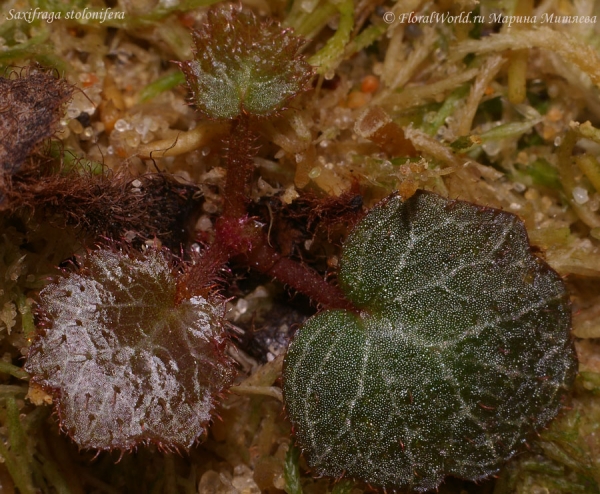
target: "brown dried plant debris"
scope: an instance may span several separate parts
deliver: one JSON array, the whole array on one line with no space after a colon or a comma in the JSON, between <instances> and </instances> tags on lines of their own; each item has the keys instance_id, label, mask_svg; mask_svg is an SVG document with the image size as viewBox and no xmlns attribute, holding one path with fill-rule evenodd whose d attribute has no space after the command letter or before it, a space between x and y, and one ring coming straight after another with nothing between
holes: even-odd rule
<instances>
[{"instance_id":1,"label":"brown dried plant debris","mask_svg":"<svg viewBox=\"0 0 600 494\"><path fill-rule=\"evenodd\" d=\"M33 68L29 70L23 70L20 74L14 71L11 75L17 76L8 78L0 77L0 169L4 179L7 174L12 175L18 171L25 160L40 142L52 135L61 116L61 108L71 97L75 87L63 79L56 77L54 73ZM0 180L3 189L4 180Z\"/></svg>"},{"instance_id":2,"label":"brown dried plant debris","mask_svg":"<svg viewBox=\"0 0 600 494\"><path fill-rule=\"evenodd\" d=\"M79 227L94 238L106 237L138 246L147 240L158 239L167 247L178 249L186 240L202 196L200 189L192 184L181 183L171 175L164 173L151 173L135 178L124 173L95 175L88 171L76 169L66 174L56 173L47 174L40 169L19 174L15 179L7 201L10 209L14 210L25 207L57 222L59 226L68 225Z\"/></svg>"},{"instance_id":3,"label":"brown dried plant debris","mask_svg":"<svg viewBox=\"0 0 600 494\"><path fill-rule=\"evenodd\" d=\"M62 114L62 106L71 96L75 88L65 80L56 77L54 73L32 68L23 70L13 78L0 78L0 210L9 213L24 209L55 221L61 226L72 225L79 227L94 238L105 237L138 245L147 240L158 238L164 245L177 249L187 239L187 221L193 214L202 195L197 186L180 183L168 174L156 173L134 178L125 173L95 173L78 162L69 169L55 160L32 154L40 142L52 135Z\"/></svg>"},{"instance_id":4,"label":"brown dried plant debris","mask_svg":"<svg viewBox=\"0 0 600 494\"><path fill-rule=\"evenodd\" d=\"M350 191L337 196L329 196L321 197L312 192L304 192L289 205L284 203L279 197L265 198L252 212L261 211L262 215L284 223L286 226L280 228L295 228L311 236L317 233L317 230L323 230L329 235L339 224L343 224L348 232L363 215L363 202L358 187L353 187ZM277 230L274 224L270 230Z\"/></svg>"}]
</instances>

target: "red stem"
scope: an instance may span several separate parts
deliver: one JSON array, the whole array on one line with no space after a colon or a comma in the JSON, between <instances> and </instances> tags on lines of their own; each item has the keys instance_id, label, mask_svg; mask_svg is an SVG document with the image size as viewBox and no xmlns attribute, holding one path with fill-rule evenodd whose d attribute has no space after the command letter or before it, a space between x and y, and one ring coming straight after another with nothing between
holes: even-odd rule
<instances>
[{"instance_id":1,"label":"red stem","mask_svg":"<svg viewBox=\"0 0 600 494\"><path fill-rule=\"evenodd\" d=\"M326 308L354 309L339 288L326 282L324 278L308 266L283 256L268 244L267 237L258 225L247 216L247 204L254 171L253 157L257 151L254 146L255 138L250 127L250 118L243 116L233 122L231 133L227 142L227 178L224 193L224 206L223 215L215 223L215 238L214 242L186 275L178 290L178 296L180 300L189 296L203 293L210 289L221 268L234 256L241 255L251 267L288 285L307 296L315 302Z\"/></svg>"},{"instance_id":2,"label":"red stem","mask_svg":"<svg viewBox=\"0 0 600 494\"><path fill-rule=\"evenodd\" d=\"M247 213L247 200L249 196L254 168L253 158L257 152L254 143L256 139L250 128L250 120L246 117L242 116L233 121L231 131L227 141L227 177L224 196L225 200L223 215L231 219L244 217Z\"/></svg>"},{"instance_id":3,"label":"red stem","mask_svg":"<svg viewBox=\"0 0 600 494\"><path fill-rule=\"evenodd\" d=\"M247 257L249 266L286 284L306 295L315 302L328 309L343 309L354 310L353 306L345 297L341 290L336 286L330 284L318 273L306 265L283 256L266 243L266 238L263 234L261 242L250 251Z\"/></svg>"}]
</instances>

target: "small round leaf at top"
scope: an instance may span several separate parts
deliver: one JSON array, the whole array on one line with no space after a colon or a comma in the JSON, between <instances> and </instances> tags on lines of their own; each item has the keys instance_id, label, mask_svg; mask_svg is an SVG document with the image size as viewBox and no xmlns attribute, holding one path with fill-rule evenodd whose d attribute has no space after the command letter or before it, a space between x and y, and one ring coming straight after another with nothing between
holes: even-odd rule
<instances>
[{"instance_id":1,"label":"small round leaf at top","mask_svg":"<svg viewBox=\"0 0 600 494\"><path fill-rule=\"evenodd\" d=\"M350 235L345 244L339 276L340 285L358 311L331 310L319 313L304 324L290 346L284 366L284 395L287 411L308 463L319 474L338 477L344 474L387 489L408 488L419 492L437 488L447 475L475 481L489 476L520 449L530 433L543 427L557 414L576 373L577 362L570 333L570 303L562 278L531 252L524 225L515 215L420 191L405 202L395 193L371 210Z\"/></svg>"},{"instance_id":2,"label":"small round leaf at top","mask_svg":"<svg viewBox=\"0 0 600 494\"><path fill-rule=\"evenodd\" d=\"M203 114L212 119L234 119L246 114L257 117L270 117L283 109L288 100L307 89L313 74L313 69L298 52L304 42L301 38L292 35L291 30L282 28L276 22L259 22L253 13L242 10L240 6L227 5L214 8L208 12L206 21L200 29L193 32L195 44L195 59L179 63L185 75L192 95L192 103Z\"/></svg>"}]
</instances>

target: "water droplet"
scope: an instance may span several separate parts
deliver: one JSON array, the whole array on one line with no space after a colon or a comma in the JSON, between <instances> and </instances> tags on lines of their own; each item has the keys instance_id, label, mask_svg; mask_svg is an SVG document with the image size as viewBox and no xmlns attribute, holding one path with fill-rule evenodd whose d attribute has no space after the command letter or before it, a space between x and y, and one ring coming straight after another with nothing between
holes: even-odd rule
<instances>
[{"instance_id":1,"label":"water droplet","mask_svg":"<svg viewBox=\"0 0 600 494\"><path fill-rule=\"evenodd\" d=\"M123 119L120 119L115 122L114 129L119 132L124 132L128 130L130 130L131 126L127 121Z\"/></svg>"},{"instance_id":2,"label":"water droplet","mask_svg":"<svg viewBox=\"0 0 600 494\"><path fill-rule=\"evenodd\" d=\"M581 187L575 187L572 192L573 199L577 204L582 205L589 201L588 191L585 189Z\"/></svg>"},{"instance_id":3,"label":"water droplet","mask_svg":"<svg viewBox=\"0 0 600 494\"><path fill-rule=\"evenodd\" d=\"M320 167L313 167L309 172L308 176L310 177L308 178L314 179L318 178L321 174L322 170Z\"/></svg>"}]
</instances>

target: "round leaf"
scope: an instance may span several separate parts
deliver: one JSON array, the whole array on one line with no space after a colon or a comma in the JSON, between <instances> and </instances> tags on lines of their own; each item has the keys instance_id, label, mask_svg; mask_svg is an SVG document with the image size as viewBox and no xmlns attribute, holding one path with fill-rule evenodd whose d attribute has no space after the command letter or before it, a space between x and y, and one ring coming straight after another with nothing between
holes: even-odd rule
<instances>
[{"instance_id":1,"label":"round leaf","mask_svg":"<svg viewBox=\"0 0 600 494\"><path fill-rule=\"evenodd\" d=\"M152 442L167 447L189 448L203 432L211 416L214 395L228 383L232 375L231 365L222 352L224 340L220 327L223 310L222 302L196 297L176 303L176 279L160 252L150 251L143 260L112 251L98 251L88 256L80 273L75 273L42 290L40 304L50 326L32 345L26 366L35 381L53 394L63 429L82 447L101 449L129 449L139 444Z\"/></svg>"},{"instance_id":2,"label":"round leaf","mask_svg":"<svg viewBox=\"0 0 600 494\"><path fill-rule=\"evenodd\" d=\"M496 472L504 461L517 453L529 433L544 426L560 409L563 398L576 373L576 359L570 334L570 304L561 278L531 252L523 224L512 214L463 202L448 200L431 193L419 192L406 202L395 194L373 209L348 238L341 261L340 284L360 312L326 311L312 318L300 329L290 347L284 368L284 393L287 411L309 463L318 473L337 477L346 474L383 487L407 487L420 491L436 488L448 474L475 481Z\"/></svg>"},{"instance_id":3,"label":"round leaf","mask_svg":"<svg viewBox=\"0 0 600 494\"><path fill-rule=\"evenodd\" d=\"M287 101L306 89L313 73L312 68L298 53L303 43L301 39L292 35L289 29L283 29L276 23L258 21L252 13L243 11L237 6L216 7L208 12L206 21L200 30L194 32L195 50L195 59L180 64L192 93L192 101L197 109L209 117L219 119L234 119L245 113L256 116L270 116L281 110Z\"/></svg>"}]
</instances>

